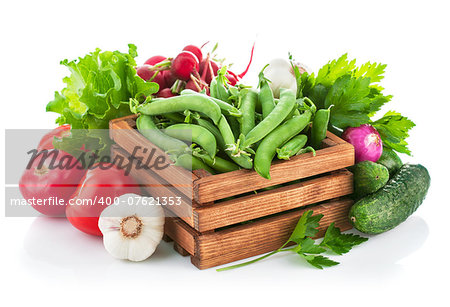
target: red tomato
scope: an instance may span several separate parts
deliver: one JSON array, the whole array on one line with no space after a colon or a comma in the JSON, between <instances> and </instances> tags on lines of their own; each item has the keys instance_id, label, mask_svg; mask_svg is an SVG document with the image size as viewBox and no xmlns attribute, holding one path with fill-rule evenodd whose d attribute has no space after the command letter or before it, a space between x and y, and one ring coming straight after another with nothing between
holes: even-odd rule
<instances>
[{"instance_id":1,"label":"red tomato","mask_svg":"<svg viewBox=\"0 0 450 307\"><path fill-rule=\"evenodd\" d=\"M42 153L37 156L31 164L24 172L19 182L19 188L24 198L31 203L32 207L41 213L50 216L64 216L65 211L68 200L71 199L86 171L74 157L62 151L53 150L48 152L47 156ZM58 202L57 206L54 202Z\"/></svg>"},{"instance_id":2,"label":"red tomato","mask_svg":"<svg viewBox=\"0 0 450 307\"><path fill-rule=\"evenodd\" d=\"M101 213L106 207L114 202L114 198L129 193L141 194L140 189L138 185L131 175L127 175L123 169L120 169L110 163L98 163L88 170L73 198L70 204L66 209L66 216L73 226L82 231L88 234L102 236L102 234L98 226L98 220Z\"/></svg>"},{"instance_id":3,"label":"red tomato","mask_svg":"<svg viewBox=\"0 0 450 307\"><path fill-rule=\"evenodd\" d=\"M59 126L43 136L37 148L38 152L45 149L49 150L54 149L53 143L54 137L59 138L70 135L70 129L71 129L70 125L66 124L66 125Z\"/></svg>"}]
</instances>

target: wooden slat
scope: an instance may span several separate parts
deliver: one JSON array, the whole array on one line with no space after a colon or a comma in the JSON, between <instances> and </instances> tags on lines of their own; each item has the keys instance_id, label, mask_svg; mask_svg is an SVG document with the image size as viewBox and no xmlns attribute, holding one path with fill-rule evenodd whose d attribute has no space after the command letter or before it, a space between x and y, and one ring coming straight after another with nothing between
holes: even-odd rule
<instances>
[{"instance_id":1,"label":"wooden slat","mask_svg":"<svg viewBox=\"0 0 450 307\"><path fill-rule=\"evenodd\" d=\"M198 237L198 233L197 233L185 223L181 220L177 218L166 218L164 229L164 233L190 254L194 256L195 250L196 238Z\"/></svg>"},{"instance_id":2,"label":"wooden slat","mask_svg":"<svg viewBox=\"0 0 450 307\"><path fill-rule=\"evenodd\" d=\"M320 174L354 165L354 150L353 146L331 133L327 131L327 139L324 140L324 148L317 151L317 156L313 157L311 153L304 154L293 158L288 161L276 161L271 168L271 180L267 180L259 176L255 171L249 170L239 170L223 174L208 176L194 180L194 200L200 204L212 202L212 201L287 182ZM166 154L140 134L135 128L136 115L133 115L110 121L110 134L112 139L128 152L131 153L138 146L149 149L154 149L158 156ZM186 183L190 172L180 168L173 166L157 172L159 176L169 182L175 184L179 182ZM181 192L188 196L191 192L190 188L179 187ZM226 189L222 188L225 181L227 185ZM143 155L140 150L137 155Z\"/></svg>"},{"instance_id":3,"label":"wooden slat","mask_svg":"<svg viewBox=\"0 0 450 307\"><path fill-rule=\"evenodd\" d=\"M196 202L200 204L236 195L267 187L332 171L347 167L354 164L354 147L346 142L335 146L326 148L316 151L315 157L310 153L303 154L292 158L288 161L277 161L272 164L270 174L272 175L270 180L263 178L253 170L241 170L205 177L194 181L194 198Z\"/></svg>"},{"instance_id":4,"label":"wooden slat","mask_svg":"<svg viewBox=\"0 0 450 307\"><path fill-rule=\"evenodd\" d=\"M176 242L174 242L173 245L174 250L179 254L184 257L185 256L187 256L191 254L188 252Z\"/></svg>"},{"instance_id":5,"label":"wooden slat","mask_svg":"<svg viewBox=\"0 0 450 307\"><path fill-rule=\"evenodd\" d=\"M282 187L252 195L237 198L227 201L216 203L212 205L194 208L194 228L201 232L207 231L269 215L312 204L350 194L353 192L353 174L346 170L341 170L324 176L288 186Z\"/></svg>"},{"instance_id":6,"label":"wooden slat","mask_svg":"<svg viewBox=\"0 0 450 307\"><path fill-rule=\"evenodd\" d=\"M344 169L324 176L288 186L237 198L227 201L215 203L210 203L205 206L199 207L183 196L180 205L168 207L168 209L198 231L203 232L284 211L303 206L346 195L351 194L353 190L352 174ZM130 174L145 186L141 187L149 195L156 197L176 197L181 196L176 190L150 170L143 169L139 170L133 167ZM114 144L112 148L113 158L117 155L127 156L127 153Z\"/></svg>"},{"instance_id":7,"label":"wooden slat","mask_svg":"<svg viewBox=\"0 0 450 307\"><path fill-rule=\"evenodd\" d=\"M251 223L238 226L206 235L200 235L197 240L196 245L195 254L192 258L192 263L200 269L204 269L232 262L272 251L280 247L289 237L296 225L300 216L306 209L301 209L260 220ZM353 202L349 199L338 199L327 203L312 207L314 214L325 214L320 223L320 230L317 237L322 237L330 223L335 222L335 225L343 231L353 228L348 220L348 212Z\"/></svg>"},{"instance_id":8,"label":"wooden slat","mask_svg":"<svg viewBox=\"0 0 450 307\"><path fill-rule=\"evenodd\" d=\"M326 135L326 139L327 138L331 140L337 144L347 144L353 147L354 146L350 144L341 138L329 131L327 131Z\"/></svg>"},{"instance_id":9,"label":"wooden slat","mask_svg":"<svg viewBox=\"0 0 450 307\"><path fill-rule=\"evenodd\" d=\"M189 225L193 227L194 225L192 207L192 201L183 194L177 189L170 186L170 184L159 177L151 170L141 169L135 168L136 160L130 170L130 175L138 181L138 183L142 185L141 189L145 191L149 196L158 197L168 197L175 199L181 197L181 205L168 206L165 208L169 208L171 212L185 221ZM112 145L111 149L112 157L121 156L127 159L128 153L116 145Z\"/></svg>"},{"instance_id":10,"label":"wooden slat","mask_svg":"<svg viewBox=\"0 0 450 307\"><path fill-rule=\"evenodd\" d=\"M154 152L153 157L149 162L149 165L152 165L157 157L163 157L168 164L171 161L168 155L158 147L153 144L135 129L134 130L136 115L132 115L126 117L113 120L110 121L110 137L123 149L127 152L143 159L143 161L147 161L147 158L152 151ZM190 198L192 197L192 187L185 185L192 182L192 172L190 172L181 167L171 165L168 167L157 170L158 175L166 181L177 187L178 190Z\"/></svg>"}]
</instances>

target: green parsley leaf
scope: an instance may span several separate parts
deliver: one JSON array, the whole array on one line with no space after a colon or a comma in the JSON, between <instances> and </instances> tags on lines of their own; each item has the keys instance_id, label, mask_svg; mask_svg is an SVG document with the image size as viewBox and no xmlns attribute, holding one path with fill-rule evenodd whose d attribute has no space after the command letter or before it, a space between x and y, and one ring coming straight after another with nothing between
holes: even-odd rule
<instances>
[{"instance_id":1,"label":"green parsley leaf","mask_svg":"<svg viewBox=\"0 0 450 307\"><path fill-rule=\"evenodd\" d=\"M384 78L383 74L384 74L386 66L388 66L386 64L376 63L372 63L368 62L356 68L353 72L353 76L357 78L359 77L370 78L371 83L376 82L378 82Z\"/></svg>"},{"instance_id":2,"label":"green parsley leaf","mask_svg":"<svg viewBox=\"0 0 450 307\"><path fill-rule=\"evenodd\" d=\"M309 263L315 267L319 269L323 269L323 267L329 267L334 266L339 264L339 262L334 261L326 257L322 256L299 254L302 257Z\"/></svg>"},{"instance_id":3,"label":"green parsley leaf","mask_svg":"<svg viewBox=\"0 0 450 307\"><path fill-rule=\"evenodd\" d=\"M392 98L391 94L386 96L381 93L381 89L379 87L375 86L371 86L370 89L370 93L368 97L371 99L370 109L370 113L367 116L372 117L376 112L380 110L383 105L388 102L392 99Z\"/></svg>"},{"instance_id":4,"label":"green parsley leaf","mask_svg":"<svg viewBox=\"0 0 450 307\"><path fill-rule=\"evenodd\" d=\"M320 245L328 248L337 254L340 255L344 254L350 251L353 247L362 243L368 240L368 238L365 238L358 235L350 234L342 234L339 228L335 226L335 224L333 221L328 227L325 235L323 240Z\"/></svg>"},{"instance_id":5,"label":"green parsley leaf","mask_svg":"<svg viewBox=\"0 0 450 307\"><path fill-rule=\"evenodd\" d=\"M298 253L316 254L320 254L326 251L327 250L323 248L318 245L315 244L315 240L314 240L309 237L305 237L294 249L294 251Z\"/></svg>"},{"instance_id":6,"label":"green parsley leaf","mask_svg":"<svg viewBox=\"0 0 450 307\"><path fill-rule=\"evenodd\" d=\"M326 87L330 87L336 80L345 75L349 74L355 67L356 60L349 61L347 58L347 54L345 54L336 60L333 60L329 62L320 69L317 75L315 82L317 84L321 84Z\"/></svg>"},{"instance_id":7,"label":"green parsley leaf","mask_svg":"<svg viewBox=\"0 0 450 307\"><path fill-rule=\"evenodd\" d=\"M339 128L344 129L350 126L357 126L369 122L369 117L368 115L371 111L371 99L367 96L370 94L370 90L369 86L370 82L370 78L354 78L350 75L344 75L336 80L336 81L331 87L325 99L324 107L328 108L332 105L330 120L331 124Z\"/></svg>"},{"instance_id":8,"label":"green parsley leaf","mask_svg":"<svg viewBox=\"0 0 450 307\"><path fill-rule=\"evenodd\" d=\"M340 263L318 254L324 253L327 247L339 254L347 253L352 247L368 240L366 238L362 238L356 235L346 234L341 234L339 228L335 227L333 222L328 228L324 240L318 245L311 237L316 235L318 231L319 222L323 216L322 214L314 215L312 210L308 210L303 212L290 238L280 248L258 258L245 262L230 266L217 269L217 271L224 271L242 267L262 260L282 251L290 251L294 252L304 259L309 263L315 267L321 269L339 264ZM291 248L284 249L289 242L294 242L298 245Z\"/></svg>"},{"instance_id":9,"label":"green parsley leaf","mask_svg":"<svg viewBox=\"0 0 450 307\"><path fill-rule=\"evenodd\" d=\"M397 112L393 111L389 111L382 118L370 123L375 127L379 133L383 142L383 145L394 150L398 152L403 153L410 155L411 153L407 146L408 145L405 140L409 135L409 130L416 125L406 117Z\"/></svg>"},{"instance_id":10,"label":"green parsley leaf","mask_svg":"<svg viewBox=\"0 0 450 307\"><path fill-rule=\"evenodd\" d=\"M319 222L323 215L321 214L312 216L313 211L309 210L304 212L300 218L293 232L287 242L294 242L298 244L306 237L314 237L317 233L319 229L315 229L319 226Z\"/></svg>"}]
</instances>

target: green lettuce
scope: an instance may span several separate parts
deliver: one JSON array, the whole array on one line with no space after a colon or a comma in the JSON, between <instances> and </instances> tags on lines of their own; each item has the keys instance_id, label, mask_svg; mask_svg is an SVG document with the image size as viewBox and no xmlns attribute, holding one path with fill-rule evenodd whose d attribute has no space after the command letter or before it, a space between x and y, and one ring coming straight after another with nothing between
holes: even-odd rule
<instances>
[{"instance_id":1,"label":"green lettuce","mask_svg":"<svg viewBox=\"0 0 450 307\"><path fill-rule=\"evenodd\" d=\"M129 100L133 98L142 101L148 96L158 91L158 84L151 82L146 82L136 75L136 63L134 59L137 55L135 44L129 44L128 54L117 51L102 51L98 49L77 60L70 61L64 60L60 63L68 68L71 74L63 79L66 87L59 92L55 92L55 98L47 104L46 111L60 113L60 117L55 121L59 124L70 124L73 129L108 129L109 120L132 114L129 107Z\"/></svg>"},{"instance_id":2,"label":"green lettuce","mask_svg":"<svg viewBox=\"0 0 450 307\"><path fill-rule=\"evenodd\" d=\"M72 61L64 60L60 63L67 67L71 74L63 79L66 87L59 92L55 92L55 98L47 104L46 111L61 114L55 122L60 125L69 123L72 128L72 135L53 141L55 148L65 151L77 157L85 153L82 147L96 155L96 160L109 155L109 150L112 143L107 132L110 120L132 114L129 104L130 100L142 102L149 96L157 92L159 88L157 83L145 81L138 76L135 69L136 63L134 59L137 55L136 46L129 43L129 50L127 54L117 51L102 51L97 49L83 57Z\"/></svg>"}]
</instances>

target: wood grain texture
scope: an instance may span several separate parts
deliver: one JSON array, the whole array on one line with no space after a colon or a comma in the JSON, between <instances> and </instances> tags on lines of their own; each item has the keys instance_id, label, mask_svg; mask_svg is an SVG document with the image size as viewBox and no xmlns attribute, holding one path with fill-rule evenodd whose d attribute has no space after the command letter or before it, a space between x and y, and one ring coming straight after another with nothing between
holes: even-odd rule
<instances>
[{"instance_id":1,"label":"wood grain texture","mask_svg":"<svg viewBox=\"0 0 450 307\"><path fill-rule=\"evenodd\" d=\"M191 255L194 255L195 251L196 240L198 236L198 233L190 227L179 218L170 217L166 218L164 228L164 233L174 241L181 247Z\"/></svg>"},{"instance_id":2,"label":"wood grain texture","mask_svg":"<svg viewBox=\"0 0 450 307\"><path fill-rule=\"evenodd\" d=\"M168 207L170 211L198 231L203 232L269 215L334 198L350 194L353 192L352 174L346 170L342 170L331 173L325 174L318 178L303 181L289 186L276 188L271 190L216 203L212 202L199 205L187 198L163 179L158 176L153 170L139 169L132 167L131 174L142 185L142 189L149 195L155 197L181 197L181 205ZM112 145L112 158L119 155L125 157L129 154L116 145ZM204 174L197 172L197 178L204 178Z\"/></svg>"},{"instance_id":3,"label":"wood grain texture","mask_svg":"<svg viewBox=\"0 0 450 307\"><path fill-rule=\"evenodd\" d=\"M150 165L155 164L155 159L162 157L166 161L171 162L170 157L162 150L153 144L135 129L135 115L131 115L120 119L111 120L109 125L110 129L110 137L123 149L127 152L141 159ZM181 167L171 165L168 167L157 170L158 176L175 186L184 194L188 197L192 197L192 186L186 186L187 183L191 183L193 174L187 170Z\"/></svg>"},{"instance_id":4,"label":"wood grain texture","mask_svg":"<svg viewBox=\"0 0 450 307\"><path fill-rule=\"evenodd\" d=\"M288 161L275 161L271 168L271 180L264 179L252 170L239 170L227 173L214 175L204 174L193 181L193 192L194 200L199 204L211 203L213 201L275 185L320 174L354 165L354 147L328 131L327 137L324 141L322 149L318 150L315 157L310 153L303 154L292 158ZM142 156L144 149L150 150L154 149L157 155L166 155L163 151L154 145L135 129L135 114L110 121L110 136L122 148L131 154L139 145L138 155ZM171 183L181 182L186 183L192 173L175 166L157 172L158 176ZM179 186L180 191L188 196L192 193L192 189ZM226 182L226 188L223 187Z\"/></svg>"},{"instance_id":5,"label":"wood grain texture","mask_svg":"<svg viewBox=\"0 0 450 307\"><path fill-rule=\"evenodd\" d=\"M353 177L352 173L346 170L340 170L317 178L263 192L226 201L215 203L213 205L194 208L194 228L201 232L215 229L266 216L300 207L347 195L353 193Z\"/></svg>"},{"instance_id":6,"label":"wood grain texture","mask_svg":"<svg viewBox=\"0 0 450 307\"><path fill-rule=\"evenodd\" d=\"M177 188L173 187L166 181L155 174L152 170L142 169L135 168L136 160L130 170L130 175L137 180L140 185L142 190L149 196L158 197L168 197L174 199L180 199L181 205L167 206L171 212L185 221L189 225L194 226L192 207L192 201L178 190ZM111 155L113 159L117 156L121 156L126 160L129 154L117 145L111 145Z\"/></svg>"},{"instance_id":7,"label":"wood grain texture","mask_svg":"<svg viewBox=\"0 0 450 307\"><path fill-rule=\"evenodd\" d=\"M179 254L184 257L190 255L190 253L188 252L176 242L174 242L173 245L174 250Z\"/></svg>"},{"instance_id":8,"label":"wood grain texture","mask_svg":"<svg viewBox=\"0 0 450 307\"><path fill-rule=\"evenodd\" d=\"M296 225L300 216L306 209L299 209L294 211L256 221L251 223L233 227L232 228L206 235L200 235L196 241L195 253L191 259L193 264L200 269L204 269L232 262L272 251L280 247L289 237ZM319 233L316 237L322 237L326 229L332 222L343 231L353 228L348 220L348 211L353 203L352 200L343 198L312 207L314 214L325 214L320 223Z\"/></svg>"},{"instance_id":9,"label":"wood grain texture","mask_svg":"<svg viewBox=\"0 0 450 307\"><path fill-rule=\"evenodd\" d=\"M320 223L319 232L315 238L323 237L326 229L332 222L343 231L353 228L348 220L348 212L353 202L350 198L341 198L332 200L304 209L298 209L245 224L233 226L229 228L212 232L203 233L199 233L177 218L166 218L165 233L190 254L192 263L200 269L204 269L232 262L272 251L280 247L289 237L303 212L310 209L314 211L314 214L323 214L324 216Z\"/></svg>"},{"instance_id":10,"label":"wood grain texture","mask_svg":"<svg viewBox=\"0 0 450 307\"><path fill-rule=\"evenodd\" d=\"M297 156L288 161L275 161L271 168L271 180L264 179L253 170L239 170L223 174L213 175L201 170L190 172L178 167L169 167L163 170L131 168L131 175L138 180L145 192L154 197L182 197L181 206L166 208L179 217L167 217L165 225L165 237L174 240L174 249L183 255L190 254L192 263L201 269L209 268L271 251L280 247L289 237L302 213L308 209L313 209L315 214L324 214L320 224L318 237L322 236L329 224L333 222L344 231L351 228L347 215L353 201L347 197L335 198L353 193L352 174L343 168L354 165L354 147L333 134L328 132L321 149L316 151L315 157L310 153ZM125 158L134 151L138 157L145 155L144 148L155 151L157 156L166 154L150 142L135 129L136 115L110 121L110 135L117 144L112 146L113 157L120 155ZM250 195L241 194L289 182L299 180L304 179L295 183ZM217 201L231 196L238 196L229 200ZM188 187L178 183L189 183Z\"/></svg>"},{"instance_id":11,"label":"wood grain texture","mask_svg":"<svg viewBox=\"0 0 450 307\"><path fill-rule=\"evenodd\" d=\"M256 190L267 187L332 171L344 168L354 164L354 149L352 145L346 143L318 150L315 157L310 153L308 153L293 157L288 161L277 161L272 164L270 173L272 178L268 180L251 170L241 170L205 177L194 181L194 188L193 192L195 201L200 204Z\"/></svg>"}]
</instances>

